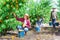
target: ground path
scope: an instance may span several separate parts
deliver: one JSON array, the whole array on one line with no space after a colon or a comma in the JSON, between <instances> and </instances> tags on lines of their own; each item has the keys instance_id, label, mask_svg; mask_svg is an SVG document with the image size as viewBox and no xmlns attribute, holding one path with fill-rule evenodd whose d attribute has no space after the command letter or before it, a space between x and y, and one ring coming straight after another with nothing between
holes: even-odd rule
<instances>
[{"instance_id":1,"label":"ground path","mask_svg":"<svg viewBox=\"0 0 60 40\"><path fill-rule=\"evenodd\" d=\"M57 33L53 34L44 32L43 34L43 32L38 34L38 33L35 32L31 30L31 31L28 32L27 35L26 34L24 38L15 37L17 36L13 35L8 35L4 36L0 37L0 40L1 40L2 37L4 38L7 37L12 38L11 37L15 40L60 40L60 33ZM6 40L8 39L4 39L2 40ZM11 40L13 39L9 39Z\"/></svg>"}]
</instances>

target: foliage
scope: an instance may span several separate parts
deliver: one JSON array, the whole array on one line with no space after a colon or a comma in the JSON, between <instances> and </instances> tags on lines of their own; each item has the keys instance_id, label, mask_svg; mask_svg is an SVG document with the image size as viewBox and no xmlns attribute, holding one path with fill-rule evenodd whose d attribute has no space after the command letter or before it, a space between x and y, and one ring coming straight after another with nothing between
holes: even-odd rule
<instances>
[{"instance_id":1,"label":"foliage","mask_svg":"<svg viewBox=\"0 0 60 40\"><path fill-rule=\"evenodd\" d=\"M29 14L32 26L33 25L34 25L37 19L37 16L41 16L44 17L44 23L48 23L49 22L50 14L51 6L49 6L50 2L50 0L43 0L39 1L37 0L37 2L34 2L34 0L3 0L5 1L0 0L0 32L4 31L2 30L7 30L5 31L13 29L14 30L15 30L17 25L22 25L22 23L18 21L14 18L13 13L14 13L19 17L23 17L24 14L27 13ZM59 17L60 19L60 16Z\"/></svg>"}]
</instances>

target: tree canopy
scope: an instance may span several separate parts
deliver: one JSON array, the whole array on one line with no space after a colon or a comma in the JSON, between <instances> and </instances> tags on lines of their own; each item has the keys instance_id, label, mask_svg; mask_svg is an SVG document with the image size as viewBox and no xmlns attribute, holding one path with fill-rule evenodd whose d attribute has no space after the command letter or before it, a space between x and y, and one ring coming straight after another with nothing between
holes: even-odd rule
<instances>
[{"instance_id":1,"label":"tree canopy","mask_svg":"<svg viewBox=\"0 0 60 40\"><path fill-rule=\"evenodd\" d=\"M22 23L17 21L14 17L13 14L14 13L19 17L23 17L24 14L27 13L29 14L32 26L33 25L34 25L37 19L37 16L41 16L44 17L44 23L48 23L50 18L50 16L52 5L49 5L52 3L51 0L2 0L4 1L0 0L0 32L2 32L4 30L8 30L12 29L15 30L17 25L22 25ZM60 4L60 0L56 1L58 2L58 5L55 6L58 6L59 8L56 9L60 10ZM58 19L60 19L60 12L58 12Z\"/></svg>"}]
</instances>

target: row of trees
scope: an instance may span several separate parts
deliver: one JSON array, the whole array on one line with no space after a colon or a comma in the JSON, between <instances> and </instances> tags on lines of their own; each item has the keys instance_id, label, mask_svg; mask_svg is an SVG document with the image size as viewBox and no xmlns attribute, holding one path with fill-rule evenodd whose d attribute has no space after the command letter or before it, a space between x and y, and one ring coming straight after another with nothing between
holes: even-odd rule
<instances>
[{"instance_id":1,"label":"row of trees","mask_svg":"<svg viewBox=\"0 0 60 40\"><path fill-rule=\"evenodd\" d=\"M23 17L24 14L27 13L30 15L31 24L35 24L35 21L38 19L35 17L39 16L43 16L45 18L44 23L48 23L49 21L51 9L52 7L49 5L51 4L50 0L3 0L5 1L0 0L0 32L4 32L8 30L12 30L11 29L15 30L17 25L21 25L23 23L16 21L16 20L13 15L14 12L18 17ZM59 13L60 14L58 11L58 19L60 19ZM58 5L60 8L60 1L59 3L58 1L59 5Z\"/></svg>"}]
</instances>

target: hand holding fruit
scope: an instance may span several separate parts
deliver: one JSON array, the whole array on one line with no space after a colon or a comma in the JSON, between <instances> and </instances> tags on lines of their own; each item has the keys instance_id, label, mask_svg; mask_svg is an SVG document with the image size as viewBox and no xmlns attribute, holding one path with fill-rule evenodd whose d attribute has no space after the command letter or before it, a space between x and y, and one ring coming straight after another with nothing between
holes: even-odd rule
<instances>
[{"instance_id":1,"label":"hand holding fruit","mask_svg":"<svg viewBox=\"0 0 60 40\"><path fill-rule=\"evenodd\" d=\"M23 24L23 27L27 26L25 25L27 24Z\"/></svg>"},{"instance_id":2,"label":"hand holding fruit","mask_svg":"<svg viewBox=\"0 0 60 40\"><path fill-rule=\"evenodd\" d=\"M13 14L15 18L17 16L14 12Z\"/></svg>"}]
</instances>

